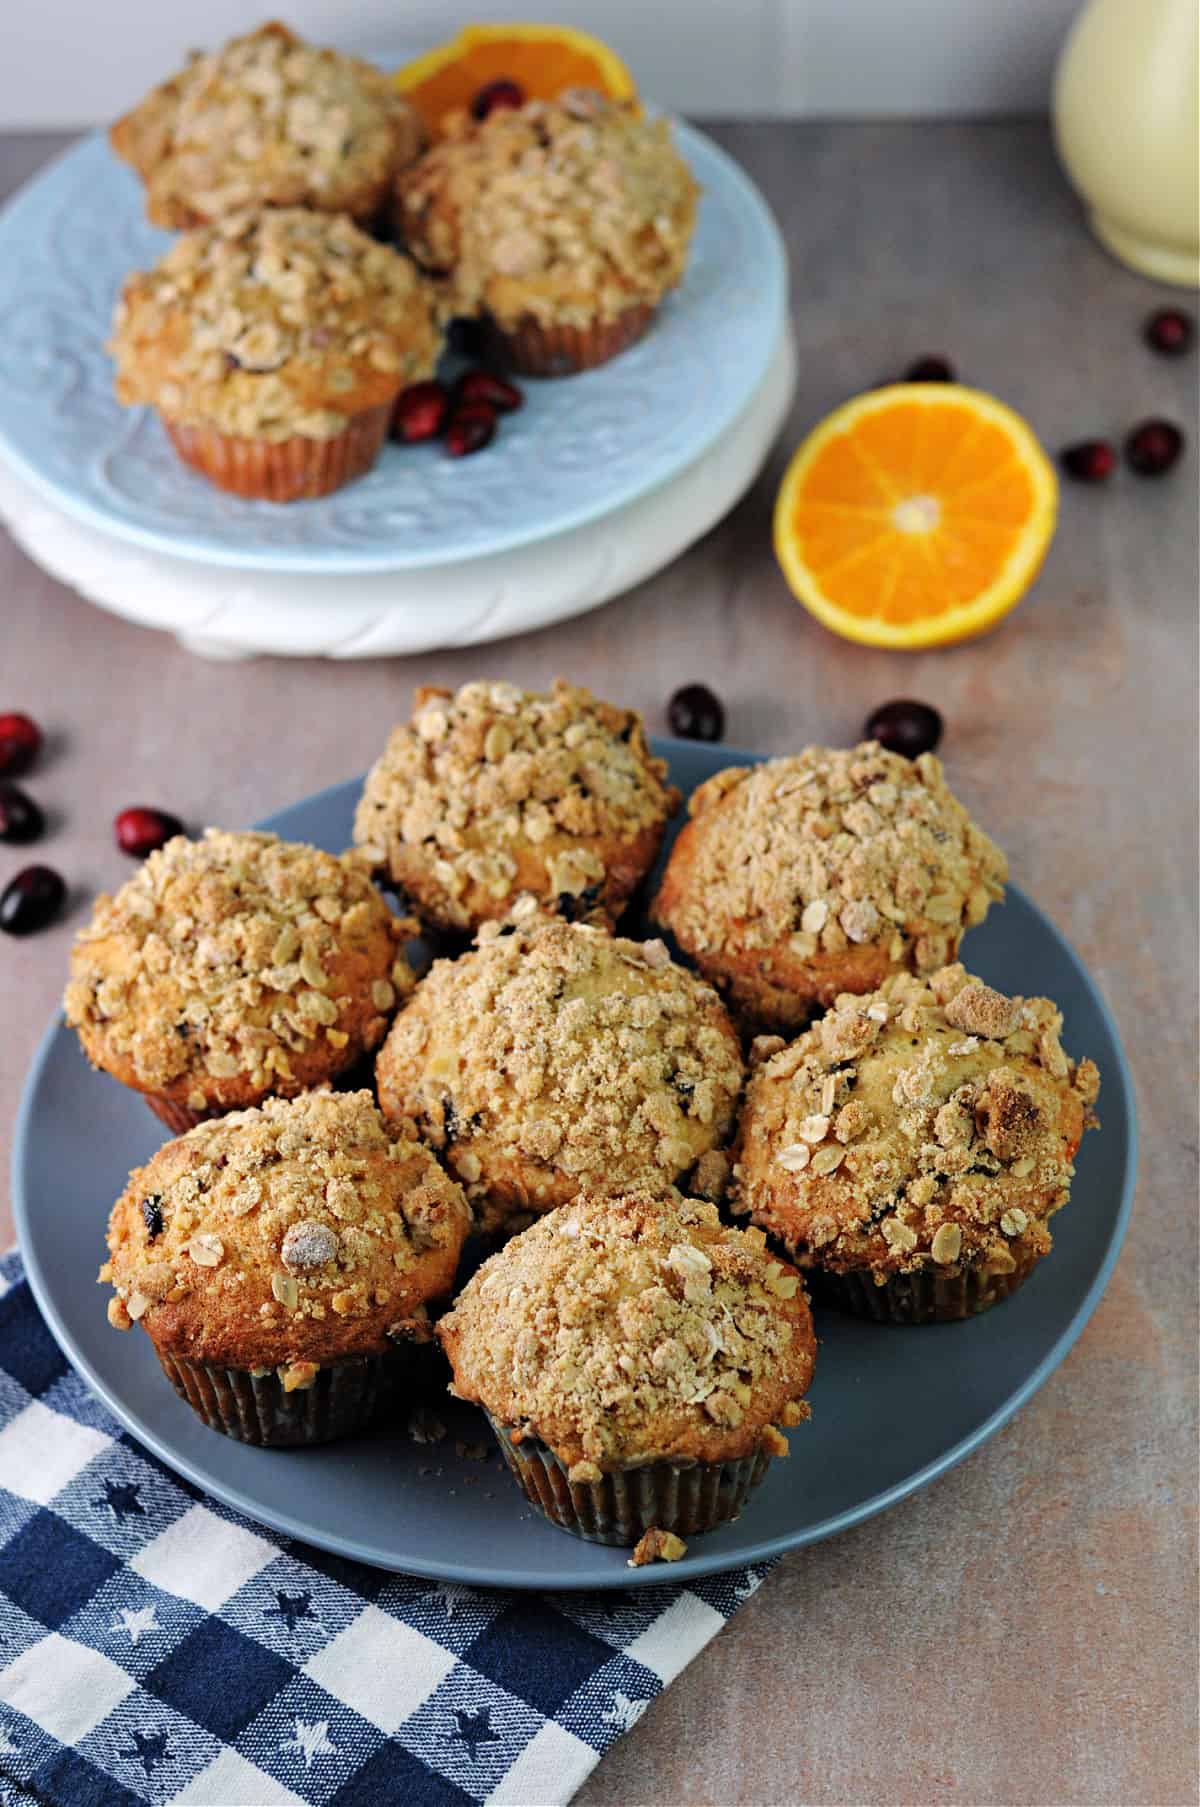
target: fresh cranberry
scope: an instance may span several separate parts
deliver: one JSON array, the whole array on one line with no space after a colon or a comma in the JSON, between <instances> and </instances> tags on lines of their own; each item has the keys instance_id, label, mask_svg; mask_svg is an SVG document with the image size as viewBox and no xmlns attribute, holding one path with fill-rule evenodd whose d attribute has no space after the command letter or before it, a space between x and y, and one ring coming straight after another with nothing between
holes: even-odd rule
<instances>
[{"instance_id":1,"label":"fresh cranberry","mask_svg":"<svg viewBox=\"0 0 1200 1807\"><path fill-rule=\"evenodd\" d=\"M411 385L400 393L395 403L391 426L392 437L405 443L417 443L437 437L444 425L449 408L449 396L444 386L435 380L427 380Z\"/></svg>"},{"instance_id":2,"label":"fresh cranberry","mask_svg":"<svg viewBox=\"0 0 1200 1807\"><path fill-rule=\"evenodd\" d=\"M46 866L34 865L20 870L0 893L0 930L15 936L31 934L45 926L57 915L65 899L66 887L58 873Z\"/></svg>"},{"instance_id":3,"label":"fresh cranberry","mask_svg":"<svg viewBox=\"0 0 1200 1807\"><path fill-rule=\"evenodd\" d=\"M1078 442L1063 449L1059 456L1064 472L1077 481L1088 483L1099 483L1108 479L1116 465L1116 454L1111 444L1106 441L1097 439Z\"/></svg>"},{"instance_id":4,"label":"fresh cranberry","mask_svg":"<svg viewBox=\"0 0 1200 1807\"><path fill-rule=\"evenodd\" d=\"M42 810L29 794L15 784L0 781L0 841L12 844L28 844L38 839L44 831L45 823Z\"/></svg>"},{"instance_id":5,"label":"fresh cranberry","mask_svg":"<svg viewBox=\"0 0 1200 1807\"><path fill-rule=\"evenodd\" d=\"M1190 315L1180 309L1168 307L1156 311L1147 318L1143 330L1143 336L1147 344L1159 354L1170 357L1181 356L1189 350L1194 334L1194 323Z\"/></svg>"},{"instance_id":6,"label":"fresh cranberry","mask_svg":"<svg viewBox=\"0 0 1200 1807\"><path fill-rule=\"evenodd\" d=\"M453 457L463 457L479 452L487 446L495 436L497 421L495 409L482 403L471 403L460 408L453 414L445 434L446 452Z\"/></svg>"},{"instance_id":7,"label":"fresh cranberry","mask_svg":"<svg viewBox=\"0 0 1200 1807\"><path fill-rule=\"evenodd\" d=\"M495 111L507 109L518 109L524 105L526 96L520 85L509 78L498 78L482 86L475 94L470 105L470 112L475 119L482 121Z\"/></svg>"},{"instance_id":8,"label":"fresh cranberry","mask_svg":"<svg viewBox=\"0 0 1200 1807\"><path fill-rule=\"evenodd\" d=\"M895 699L876 708L867 719L863 732L867 739L877 741L886 749L910 759L934 750L942 739L943 721L939 712L930 705L911 699Z\"/></svg>"},{"instance_id":9,"label":"fresh cranberry","mask_svg":"<svg viewBox=\"0 0 1200 1807\"><path fill-rule=\"evenodd\" d=\"M709 742L719 741L723 737L725 726L725 714L721 702L709 687L698 682L681 687L673 693L668 703L668 723L672 733L680 738Z\"/></svg>"},{"instance_id":10,"label":"fresh cranberry","mask_svg":"<svg viewBox=\"0 0 1200 1807\"><path fill-rule=\"evenodd\" d=\"M121 811L114 820L114 830L117 843L122 851L134 858L143 859L174 837L185 833L182 822L173 814L151 806L132 806Z\"/></svg>"},{"instance_id":11,"label":"fresh cranberry","mask_svg":"<svg viewBox=\"0 0 1200 1807\"><path fill-rule=\"evenodd\" d=\"M0 713L0 776L13 777L22 775L32 766L42 745L41 731L33 720L22 712Z\"/></svg>"},{"instance_id":12,"label":"fresh cranberry","mask_svg":"<svg viewBox=\"0 0 1200 1807\"><path fill-rule=\"evenodd\" d=\"M457 380L455 395L459 406L481 403L500 413L512 412L522 408L524 399L522 392L517 386L487 369L478 366L467 371Z\"/></svg>"},{"instance_id":13,"label":"fresh cranberry","mask_svg":"<svg viewBox=\"0 0 1200 1807\"><path fill-rule=\"evenodd\" d=\"M1127 463L1136 474L1145 477L1157 477L1166 473L1177 461L1183 449L1184 439L1181 430L1171 422L1159 419L1150 419L1135 427L1126 438L1124 450Z\"/></svg>"},{"instance_id":14,"label":"fresh cranberry","mask_svg":"<svg viewBox=\"0 0 1200 1807\"><path fill-rule=\"evenodd\" d=\"M953 365L945 358L938 355L926 355L914 361L905 372L904 380L910 382L956 382L956 375Z\"/></svg>"}]
</instances>

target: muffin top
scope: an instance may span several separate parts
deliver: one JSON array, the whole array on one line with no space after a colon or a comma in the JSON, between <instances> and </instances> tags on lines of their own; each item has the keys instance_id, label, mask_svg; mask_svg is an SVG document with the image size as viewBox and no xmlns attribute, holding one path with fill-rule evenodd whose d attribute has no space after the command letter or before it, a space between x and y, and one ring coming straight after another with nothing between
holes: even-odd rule
<instances>
[{"instance_id":1,"label":"muffin top","mask_svg":"<svg viewBox=\"0 0 1200 1807\"><path fill-rule=\"evenodd\" d=\"M427 687L417 690L413 720L394 728L384 753L370 772L355 818L355 840L367 856L407 890L419 907L442 927L468 927L506 914L523 891L576 915L595 907L614 915L654 858L665 823L679 799L666 779L666 763L651 756L640 716L559 680L549 694L527 692L508 682L470 682L455 692Z\"/></svg>"},{"instance_id":2,"label":"muffin top","mask_svg":"<svg viewBox=\"0 0 1200 1807\"><path fill-rule=\"evenodd\" d=\"M572 1467L572 1480L597 1480L601 1472L670 1457L710 1462L739 1459L763 1446L776 1455L788 1452L776 1426L793 1426L809 1415L803 1399L812 1377L816 1345L804 1290L796 1270L770 1257L761 1234L722 1226L715 1208L671 1192L649 1191L608 1198L586 1196L545 1216L483 1264L437 1327L454 1373L453 1391L484 1408L521 1438L534 1435Z\"/></svg>"},{"instance_id":3,"label":"muffin top","mask_svg":"<svg viewBox=\"0 0 1200 1807\"><path fill-rule=\"evenodd\" d=\"M736 1153L734 1207L778 1235L802 1265L818 1264L837 1272L867 1267L882 1275L925 1267L984 1264L991 1273L1014 1271L1013 1247L1041 1255L1051 1245L1044 1221L1066 1201L1075 1153L1098 1093L1099 1075L1091 1060L1070 1060L1060 1046L1061 1014L1047 998L1004 997L955 964L925 980L899 973L869 997L844 996L822 1021L769 1056L750 1078Z\"/></svg>"},{"instance_id":4,"label":"muffin top","mask_svg":"<svg viewBox=\"0 0 1200 1807\"><path fill-rule=\"evenodd\" d=\"M586 1189L611 1193L643 1185L669 1185L727 1137L744 1075L740 1050L725 1010L710 986L671 961L664 943L614 939L595 926L549 919L488 938L456 961L437 961L395 1023L376 1065L381 1105L386 1115L442 1150L487 1220L490 1204L546 1210Z\"/></svg>"},{"instance_id":5,"label":"muffin top","mask_svg":"<svg viewBox=\"0 0 1200 1807\"><path fill-rule=\"evenodd\" d=\"M147 215L154 223L174 230L209 222L251 206L306 207L326 212L348 212L363 220L378 211L397 170L417 155L424 139L419 117L385 74L360 59L308 45L280 23L269 23L209 54L194 53L183 70L155 89L113 127L110 136L115 151L135 168L147 186Z\"/></svg>"},{"instance_id":6,"label":"muffin top","mask_svg":"<svg viewBox=\"0 0 1200 1807\"><path fill-rule=\"evenodd\" d=\"M529 316L544 324L587 325L597 318L611 320L633 305L654 304L681 280L694 221L698 186L673 145L668 122L647 120L632 104L615 102L591 90L573 88L551 101L532 100L519 109L496 110L480 123L461 113L445 121L446 137L399 176L397 191L399 233L422 265L445 276L454 312L471 315L485 308L506 328Z\"/></svg>"},{"instance_id":7,"label":"muffin top","mask_svg":"<svg viewBox=\"0 0 1200 1807\"><path fill-rule=\"evenodd\" d=\"M466 1199L425 1148L390 1133L368 1093L312 1092L202 1124L163 1146L131 1179L110 1215L109 1258L99 1275L116 1289L107 1314L118 1329L140 1321L161 1350L242 1369L281 1368L287 1385L307 1385L320 1365L348 1355L383 1351L391 1340L430 1338L427 1302L449 1292L470 1219Z\"/></svg>"},{"instance_id":8,"label":"muffin top","mask_svg":"<svg viewBox=\"0 0 1200 1807\"><path fill-rule=\"evenodd\" d=\"M171 1093L194 1109L256 1101L245 1089L287 1091L332 1075L382 1038L398 987L411 986L413 976L396 949L404 930L353 855L339 857L262 832L236 833L210 829L199 842L176 836L148 859L114 896L99 896L90 922L76 938L64 1001L68 1023L77 1028L90 1059L138 1089Z\"/></svg>"},{"instance_id":9,"label":"muffin top","mask_svg":"<svg viewBox=\"0 0 1200 1807\"><path fill-rule=\"evenodd\" d=\"M128 277L115 311L110 351L116 363L115 393L125 405L149 404L175 423L215 427L230 435L276 442L295 436L321 440L338 435L357 412L390 404L402 387L433 372L441 343L432 289L408 260L355 227L347 217L284 209L238 213L180 237L154 268Z\"/></svg>"}]
</instances>

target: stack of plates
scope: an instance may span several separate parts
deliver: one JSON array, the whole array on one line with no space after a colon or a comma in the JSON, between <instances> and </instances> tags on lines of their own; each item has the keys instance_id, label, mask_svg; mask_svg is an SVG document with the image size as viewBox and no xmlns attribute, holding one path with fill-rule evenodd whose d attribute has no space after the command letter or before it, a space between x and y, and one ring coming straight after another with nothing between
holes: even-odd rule
<instances>
[{"instance_id":1,"label":"stack of plates","mask_svg":"<svg viewBox=\"0 0 1200 1807\"><path fill-rule=\"evenodd\" d=\"M153 263L169 241L143 221L141 189L97 135L82 142L37 177L0 213L0 516L34 559L91 600L144 624L167 628L194 651L227 658L269 653L347 658L410 653L487 641L580 613L631 587L679 554L726 513L758 473L792 400L795 361L788 323L786 258L764 200L738 167L703 134L677 123L677 141L704 190L688 273L642 342L603 368L563 381L526 383L526 404L484 453L454 461L437 445L387 447L370 475L325 499L283 506L242 501L217 491L177 461L155 416L116 405L105 346L114 300L127 272Z\"/></svg>"}]
</instances>

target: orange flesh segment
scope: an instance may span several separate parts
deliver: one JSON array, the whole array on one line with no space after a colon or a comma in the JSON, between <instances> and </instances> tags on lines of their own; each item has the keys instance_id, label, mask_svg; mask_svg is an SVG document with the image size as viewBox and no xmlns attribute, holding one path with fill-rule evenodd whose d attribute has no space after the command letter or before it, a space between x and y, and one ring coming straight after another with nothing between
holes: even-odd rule
<instances>
[{"instance_id":1,"label":"orange flesh segment","mask_svg":"<svg viewBox=\"0 0 1200 1807\"><path fill-rule=\"evenodd\" d=\"M515 31L510 37L485 35L487 29L472 28L410 67L416 79L410 87L403 69L396 78L431 130L436 132L445 113L468 107L481 88L496 80L516 81L527 98L549 100L571 86L593 88L619 99L633 96L633 84L622 62L598 42L595 51L589 50L587 35L548 26Z\"/></svg>"}]
</instances>

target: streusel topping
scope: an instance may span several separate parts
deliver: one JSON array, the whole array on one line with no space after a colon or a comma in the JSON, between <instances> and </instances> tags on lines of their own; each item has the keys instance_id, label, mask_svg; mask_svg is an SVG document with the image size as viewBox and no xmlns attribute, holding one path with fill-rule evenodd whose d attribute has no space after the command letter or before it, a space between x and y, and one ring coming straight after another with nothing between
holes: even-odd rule
<instances>
[{"instance_id":1,"label":"streusel topping","mask_svg":"<svg viewBox=\"0 0 1200 1807\"><path fill-rule=\"evenodd\" d=\"M844 995L830 1013L791 1044L773 1052L770 1040L759 1050L765 1058L749 1082L736 1153L734 1207L780 1235L802 1266L816 1262L837 1271L868 1266L880 1273L981 1263L997 1274L1014 1271L1013 1245L1041 1254L1051 1245L1045 1221L1066 1202L1077 1145L1092 1116L1100 1079L1093 1061L1069 1059L1061 1047L1062 1014L1047 998L1005 997L954 964L924 980L898 973L868 997Z\"/></svg>"},{"instance_id":2,"label":"streusel topping","mask_svg":"<svg viewBox=\"0 0 1200 1807\"><path fill-rule=\"evenodd\" d=\"M180 237L153 270L128 277L115 312L110 350L117 364L116 394L126 405L149 404L174 422L215 426L232 435L277 442L295 435L320 440L340 434L354 413L388 403L406 385L433 372L441 343L432 290L410 261L366 235L345 217L284 209L235 214Z\"/></svg>"},{"instance_id":3,"label":"streusel topping","mask_svg":"<svg viewBox=\"0 0 1200 1807\"><path fill-rule=\"evenodd\" d=\"M329 1050L331 1071L338 1070L352 1018L367 1048L377 1045L399 992L412 988L412 972L396 949L403 929L352 854L340 857L262 832L236 833L210 829L199 842L178 836L152 855L114 896L99 896L90 922L76 938L64 1001L68 1023L100 1041L107 1052L128 1057L138 1084L158 1091L191 1074L198 1084L194 1109L209 1102L202 1082L248 1075L255 1085L281 1091L293 1078L291 1059L321 1045Z\"/></svg>"},{"instance_id":4,"label":"streusel topping","mask_svg":"<svg viewBox=\"0 0 1200 1807\"><path fill-rule=\"evenodd\" d=\"M644 1192L611 1198L584 1197L549 1214L484 1263L437 1327L454 1372L454 1392L482 1406L520 1437L537 1436L571 1466L572 1480L596 1480L605 1468L629 1467L671 1456L701 1460L727 1459L761 1445L786 1455L777 1425L793 1426L809 1415L802 1401L811 1380L816 1349L805 1294L796 1270L771 1257L761 1233L724 1227L714 1207L669 1193Z\"/></svg>"},{"instance_id":5,"label":"streusel topping","mask_svg":"<svg viewBox=\"0 0 1200 1807\"><path fill-rule=\"evenodd\" d=\"M485 308L506 328L531 315L541 323L586 325L595 319L613 319L630 306L655 303L682 278L694 220L698 187L672 143L669 125L587 89L573 89L550 101L531 101L519 109L495 111L479 123L462 114L446 122L446 137L400 175L398 193L401 234L424 267L444 273L455 313L473 314Z\"/></svg>"},{"instance_id":6,"label":"streusel topping","mask_svg":"<svg viewBox=\"0 0 1200 1807\"><path fill-rule=\"evenodd\" d=\"M272 23L231 41L216 53L193 53L184 70L152 91L113 131L114 148L139 171L147 185L149 219L168 228L187 227L254 206L307 207L365 218L377 210L396 171L418 154L424 137L418 115L385 74L360 59L308 45L280 23Z\"/></svg>"}]
</instances>

